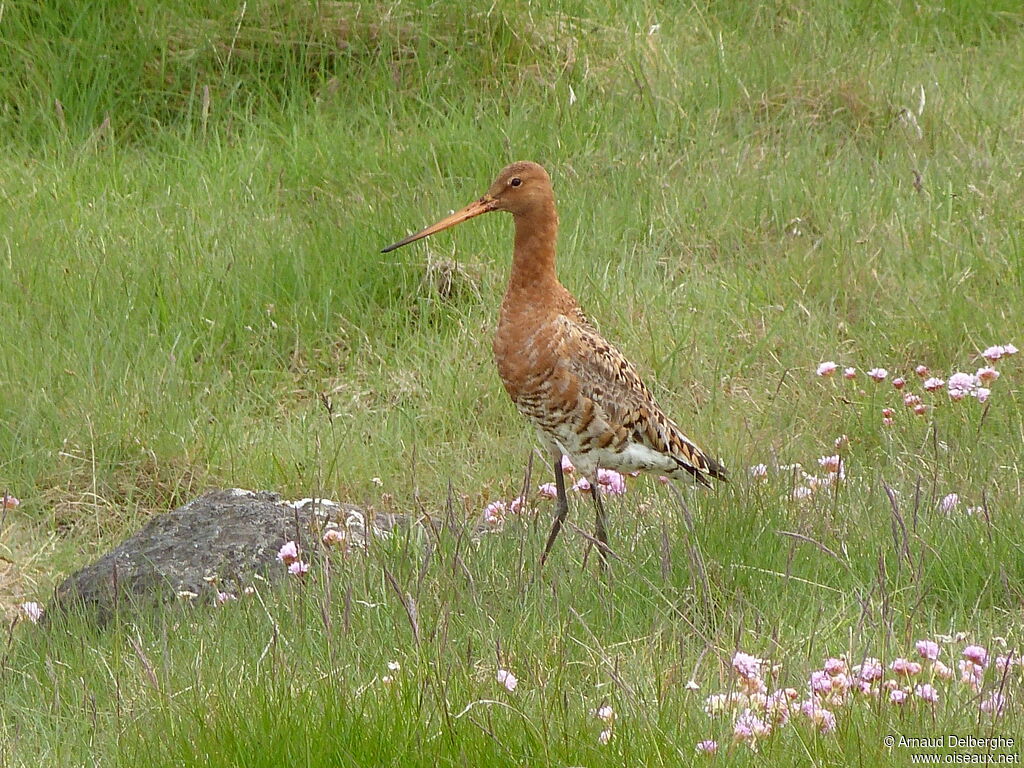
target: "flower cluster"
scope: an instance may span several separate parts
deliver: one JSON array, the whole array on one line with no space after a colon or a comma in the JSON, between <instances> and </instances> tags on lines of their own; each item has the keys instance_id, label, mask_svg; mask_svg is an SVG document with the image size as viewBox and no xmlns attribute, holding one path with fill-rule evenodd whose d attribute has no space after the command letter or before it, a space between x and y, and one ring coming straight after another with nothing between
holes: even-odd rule
<instances>
[{"instance_id":1,"label":"flower cluster","mask_svg":"<svg viewBox=\"0 0 1024 768\"><path fill-rule=\"evenodd\" d=\"M493 530L500 530L509 514L518 514L525 510L526 500L520 496L507 503L501 500L490 502L483 511L483 522ZM596 479L601 494L615 496L625 494L627 490L626 476L612 469L597 468ZM537 494L540 499L549 500L557 498L557 487L555 483L549 482L538 485ZM591 491L591 480L581 476L571 485L571 490L584 493ZM564 474L571 475L575 474L575 468L570 458L564 454L561 459L561 466ZM636 477L639 471L630 475Z\"/></svg>"},{"instance_id":2,"label":"flower cluster","mask_svg":"<svg viewBox=\"0 0 1024 768\"><path fill-rule=\"evenodd\" d=\"M922 391L933 395L945 389L947 399L956 403L970 397L984 404L992 394L991 385L1002 375L994 365L1000 359L1018 354L1018 349L1012 344L990 346L977 356L987 363L972 373L955 371L945 379L935 375L926 365L920 364L913 369L920 382ZM926 415L930 409L938 406L942 400L934 397L927 403L921 395L907 390L911 377L899 375L891 379L890 383L900 396L904 406L918 416ZM827 361L817 365L816 375L825 378L833 376L840 367L835 361ZM881 367L875 367L866 371L866 376L877 384L884 382L889 376L889 371ZM882 426L892 426L896 411L892 408L882 408ZM843 377L848 380L856 380L858 373L855 367L845 367Z\"/></svg>"},{"instance_id":3,"label":"flower cluster","mask_svg":"<svg viewBox=\"0 0 1024 768\"><path fill-rule=\"evenodd\" d=\"M602 722L603 729L598 736L598 743L602 745L607 745L611 740L613 736L613 727L616 719L616 715L612 707L608 704L603 704L591 712L592 715Z\"/></svg>"},{"instance_id":4,"label":"flower cluster","mask_svg":"<svg viewBox=\"0 0 1024 768\"><path fill-rule=\"evenodd\" d=\"M821 456L816 461L822 473L814 475L806 471L800 463L780 465L776 468L779 473L784 473L795 479L791 494L793 500L802 501L810 500L818 491L830 488L846 478L846 459L843 452L849 444L849 438L844 434L835 439L833 446L837 453ZM751 479L760 482L767 482L770 474L770 467L762 463L748 467L748 473Z\"/></svg>"},{"instance_id":5,"label":"flower cluster","mask_svg":"<svg viewBox=\"0 0 1024 768\"><path fill-rule=\"evenodd\" d=\"M483 515L483 520L486 525L496 530L501 528L504 523L508 509L508 505L503 501L499 500L490 503L484 508Z\"/></svg>"},{"instance_id":6,"label":"flower cluster","mask_svg":"<svg viewBox=\"0 0 1024 768\"><path fill-rule=\"evenodd\" d=\"M277 555L277 559L287 567L289 574L297 576L303 576L308 572L310 567L308 563L301 560L299 550L295 541L287 541L280 549Z\"/></svg>"},{"instance_id":7,"label":"flower cluster","mask_svg":"<svg viewBox=\"0 0 1024 768\"><path fill-rule=\"evenodd\" d=\"M935 707L945 698L959 698L963 701L976 701L980 712L996 717L1005 713L1008 700L1005 693L1009 683L1021 683L1021 658L1015 653L998 656L991 667L996 671L986 679L990 659L987 649L979 645L969 645L962 649L958 679L952 669L940 660L941 650L939 643L928 638L915 642L916 658L897 657L887 664L875 657L865 657L851 667L844 656L827 658L821 667L810 672L804 695L792 687L779 687L774 684L778 669L766 661L741 651L736 652L731 662L736 682L732 690L706 697L704 709L709 716L726 720L730 725L732 742L756 749L758 742L791 723L800 723L823 734L834 733L839 719L857 707L877 707L879 701L898 707L920 706ZM697 754L712 755L719 750L719 741L706 739L696 743Z\"/></svg>"},{"instance_id":8,"label":"flower cluster","mask_svg":"<svg viewBox=\"0 0 1024 768\"><path fill-rule=\"evenodd\" d=\"M597 480L600 491L608 495L621 495L626 492L625 477L620 473L614 470L602 468L597 468ZM585 492L591 490L591 483L586 477L581 477L572 486L573 490Z\"/></svg>"}]
</instances>

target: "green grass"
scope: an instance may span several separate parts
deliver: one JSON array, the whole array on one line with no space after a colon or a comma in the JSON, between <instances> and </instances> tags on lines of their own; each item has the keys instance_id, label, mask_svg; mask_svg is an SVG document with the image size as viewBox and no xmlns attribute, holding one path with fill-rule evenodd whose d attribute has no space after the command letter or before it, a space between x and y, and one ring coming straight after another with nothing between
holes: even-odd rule
<instances>
[{"instance_id":1,"label":"green grass","mask_svg":"<svg viewBox=\"0 0 1024 768\"><path fill-rule=\"evenodd\" d=\"M822 359L909 375L919 362L941 374L977 368L977 351L1008 340L1024 347L1024 209L1019 170L1024 164L1024 16L1016 2L823 3L610 4L236 3L42 4L11 0L0 6L0 279L0 483L24 503L0 522L3 602L35 598L142 522L214 485L271 488L293 496L321 494L378 509L440 511L475 518L487 501L517 495L535 438L507 401L491 361L490 341L508 269L512 223L495 215L383 257L378 249L480 195L506 161L533 158L552 172L561 218L559 273L606 335L637 363L668 412L733 470L734 482L712 493L689 493L710 593L689 563L690 540L670 495L641 478L613 508L612 542L622 557L609 586L579 568L584 540L570 534L543 575L534 570L549 513L458 551L452 536L397 541L337 566L329 594L319 576L222 610L161 614L99 634L14 631L0 671L0 756L12 765L209 764L680 764L717 726L702 713L703 696L729 687L728 661L737 647L775 660L796 688L827 654L907 654L918 636L963 631L987 645L996 635L1019 647L1024 576L1019 513L1024 414L1020 357L1003 361L987 408L970 401L912 418L889 385L818 380L812 373ZM884 733L1022 733L1019 690L1007 717L991 726L967 697L948 696L933 717L876 707L843 714L834 738L794 729L729 764L906 764L908 753L881 748ZM848 482L804 505L792 501L788 477L753 484L745 469L755 463L812 465L845 432ZM387 566L421 610L420 643L382 574ZM611 745L597 745L598 722L586 712L607 699L620 713ZM986 514L944 517L935 508L949 491ZM496 688L498 656L522 678L515 695ZM395 686L370 685L393 657L404 665ZM898 409L893 429L879 425L883 406ZM571 519L587 530L592 513L581 504ZM899 491L896 515L883 486Z\"/></svg>"}]
</instances>

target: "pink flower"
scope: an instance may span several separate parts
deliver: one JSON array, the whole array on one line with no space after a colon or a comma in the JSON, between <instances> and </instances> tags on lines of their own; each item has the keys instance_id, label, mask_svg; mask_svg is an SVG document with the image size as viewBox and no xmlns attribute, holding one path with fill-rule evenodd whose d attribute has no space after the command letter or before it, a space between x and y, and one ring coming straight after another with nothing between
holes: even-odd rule
<instances>
[{"instance_id":1,"label":"pink flower","mask_svg":"<svg viewBox=\"0 0 1024 768\"><path fill-rule=\"evenodd\" d=\"M949 493L940 501L939 508L941 512L948 514L953 512L959 504L960 498L957 493Z\"/></svg>"},{"instance_id":2,"label":"pink flower","mask_svg":"<svg viewBox=\"0 0 1024 768\"><path fill-rule=\"evenodd\" d=\"M1019 350L1012 343L1008 343L1003 346L1003 355L1008 356L1016 355Z\"/></svg>"},{"instance_id":3,"label":"pink flower","mask_svg":"<svg viewBox=\"0 0 1024 768\"><path fill-rule=\"evenodd\" d=\"M1006 674L1008 669L1012 669L1012 667L1021 665L1021 658L1019 654L1015 655L1011 653L1010 655L1003 655L997 656L994 663L996 668L1000 675Z\"/></svg>"},{"instance_id":4,"label":"pink flower","mask_svg":"<svg viewBox=\"0 0 1024 768\"><path fill-rule=\"evenodd\" d=\"M515 675L510 671L503 669L499 669L496 674L496 679L499 684L504 685L507 690L511 692L515 690L518 684L518 681Z\"/></svg>"},{"instance_id":5,"label":"pink flower","mask_svg":"<svg viewBox=\"0 0 1024 768\"><path fill-rule=\"evenodd\" d=\"M821 732L826 733L834 731L836 726L836 719L834 713L824 708L814 699L808 699L801 703L800 709L802 714L810 720Z\"/></svg>"},{"instance_id":6,"label":"pink flower","mask_svg":"<svg viewBox=\"0 0 1024 768\"><path fill-rule=\"evenodd\" d=\"M983 681L984 667L965 659L958 662L958 667L960 674L960 681L970 687L975 691L979 690Z\"/></svg>"},{"instance_id":7,"label":"pink flower","mask_svg":"<svg viewBox=\"0 0 1024 768\"><path fill-rule=\"evenodd\" d=\"M967 660L976 665L983 668L987 666L988 658L988 652L983 646L977 645L968 645L962 652L963 657Z\"/></svg>"},{"instance_id":8,"label":"pink flower","mask_svg":"<svg viewBox=\"0 0 1024 768\"><path fill-rule=\"evenodd\" d=\"M737 651L734 655L732 662L733 669L739 677L747 679L760 679L762 660L752 655Z\"/></svg>"},{"instance_id":9,"label":"pink flower","mask_svg":"<svg viewBox=\"0 0 1024 768\"><path fill-rule=\"evenodd\" d=\"M967 395L969 391L957 388L952 388L954 389L949 389L948 394L951 400L957 402L963 400Z\"/></svg>"},{"instance_id":10,"label":"pink flower","mask_svg":"<svg viewBox=\"0 0 1024 768\"><path fill-rule=\"evenodd\" d=\"M768 475L768 469L767 465L762 463L750 467L748 471L751 478L758 479L766 479Z\"/></svg>"},{"instance_id":11,"label":"pink flower","mask_svg":"<svg viewBox=\"0 0 1024 768\"><path fill-rule=\"evenodd\" d=\"M890 702L897 705L900 705L906 702L907 698L907 694L904 690L896 688L890 691Z\"/></svg>"},{"instance_id":12,"label":"pink flower","mask_svg":"<svg viewBox=\"0 0 1024 768\"><path fill-rule=\"evenodd\" d=\"M289 565L298 560L299 556L297 545L295 541L287 541L280 549L277 555L277 559L285 565Z\"/></svg>"},{"instance_id":13,"label":"pink flower","mask_svg":"<svg viewBox=\"0 0 1024 768\"><path fill-rule=\"evenodd\" d=\"M0 504L0 509L11 509L19 506L21 502L18 498L12 496L5 493L2 500L2 504Z\"/></svg>"},{"instance_id":14,"label":"pink flower","mask_svg":"<svg viewBox=\"0 0 1024 768\"><path fill-rule=\"evenodd\" d=\"M522 512L525 501L523 497L519 496L512 500L509 504L509 512L512 514L518 514Z\"/></svg>"},{"instance_id":15,"label":"pink flower","mask_svg":"<svg viewBox=\"0 0 1024 768\"><path fill-rule=\"evenodd\" d=\"M347 534L345 530L337 528L328 528L325 532L322 538L324 544L329 545L344 546L347 542Z\"/></svg>"},{"instance_id":16,"label":"pink flower","mask_svg":"<svg viewBox=\"0 0 1024 768\"><path fill-rule=\"evenodd\" d=\"M555 483L544 483L538 487L538 493L542 498L553 499L557 497L557 487Z\"/></svg>"},{"instance_id":17,"label":"pink flower","mask_svg":"<svg viewBox=\"0 0 1024 768\"><path fill-rule=\"evenodd\" d=\"M923 658L934 661L938 658L940 648L937 643L931 640L919 640L915 643L915 647L918 652Z\"/></svg>"},{"instance_id":18,"label":"pink flower","mask_svg":"<svg viewBox=\"0 0 1024 768\"><path fill-rule=\"evenodd\" d=\"M603 745L607 745L611 741L613 734L611 729L602 730L598 737L599 744Z\"/></svg>"},{"instance_id":19,"label":"pink flower","mask_svg":"<svg viewBox=\"0 0 1024 768\"><path fill-rule=\"evenodd\" d=\"M745 741L752 742L761 737L767 736L771 730L771 726L766 722L756 715L750 709L746 709L738 715L734 723L734 739L737 741Z\"/></svg>"},{"instance_id":20,"label":"pink flower","mask_svg":"<svg viewBox=\"0 0 1024 768\"><path fill-rule=\"evenodd\" d=\"M845 660L833 657L826 660L823 666L824 671L831 676L835 676L847 673L847 665Z\"/></svg>"},{"instance_id":21,"label":"pink flower","mask_svg":"<svg viewBox=\"0 0 1024 768\"><path fill-rule=\"evenodd\" d=\"M926 684L919 684L915 686L915 695L927 702L932 703L937 703L939 699L938 691L930 684L924 683Z\"/></svg>"},{"instance_id":22,"label":"pink flower","mask_svg":"<svg viewBox=\"0 0 1024 768\"><path fill-rule=\"evenodd\" d=\"M714 740L704 740L697 743L695 749L696 753L709 756L717 753L718 749L718 743Z\"/></svg>"},{"instance_id":23,"label":"pink flower","mask_svg":"<svg viewBox=\"0 0 1024 768\"><path fill-rule=\"evenodd\" d=\"M831 692L832 688L832 683L831 676L823 670L814 670L810 677L810 689L815 693L822 694Z\"/></svg>"},{"instance_id":24,"label":"pink flower","mask_svg":"<svg viewBox=\"0 0 1024 768\"><path fill-rule=\"evenodd\" d=\"M882 414L884 418L892 418L896 412L892 408L882 408Z\"/></svg>"},{"instance_id":25,"label":"pink flower","mask_svg":"<svg viewBox=\"0 0 1024 768\"><path fill-rule=\"evenodd\" d=\"M962 372L956 372L950 376L946 386L952 395L953 390L962 390L964 394L968 393L978 385L974 375Z\"/></svg>"},{"instance_id":26,"label":"pink flower","mask_svg":"<svg viewBox=\"0 0 1024 768\"><path fill-rule=\"evenodd\" d=\"M882 424L887 427L892 425L894 420L890 417L884 417L882 420Z\"/></svg>"},{"instance_id":27,"label":"pink flower","mask_svg":"<svg viewBox=\"0 0 1024 768\"><path fill-rule=\"evenodd\" d=\"M896 659L890 664L890 668L898 675L909 677L918 675L921 671L922 667L920 663L914 662L902 657Z\"/></svg>"},{"instance_id":28,"label":"pink flower","mask_svg":"<svg viewBox=\"0 0 1024 768\"><path fill-rule=\"evenodd\" d=\"M29 620L33 623L38 623L41 619L44 613L44 610L38 602L32 601L28 602L24 602L19 605L19 609L25 616Z\"/></svg>"},{"instance_id":29,"label":"pink flower","mask_svg":"<svg viewBox=\"0 0 1024 768\"><path fill-rule=\"evenodd\" d=\"M988 347L980 355L991 362L998 361L1006 352L1005 347L998 345Z\"/></svg>"},{"instance_id":30,"label":"pink flower","mask_svg":"<svg viewBox=\"0 0 1024 768\"><path fill-rule=\"evenodd\" d=\"M929 375L930 371L928 367L922 364L915 367L915 373L918 377L923 378L927 377Z\"/></svg>"},{"instance_id":31,"label":"pink flower","mask_svg":"<svg viewBox=\"0 0 1024 768\"><path fill-rule=\"evenodd\" d=\"M610 725L614 722L616 716L612 707L606 704L594 711L594 715L606 723Z\"/></svg>"},{"instance_id":32,"label":"pink flower","mask_svg":"<svg viewBox=\"0 0 1024 768\"><path fill-rule=\"evenodd\" d=\"M977 399L979 403L985 403L991 394L991 390L987 388L983 387L978 387L972 392L973 396Z\"/></svg>"},{"instance_id":33,"label":"pink flower","mask_svg":"<svg viewBox=\"0 0 1024 768\"><path fill-rule=\"evenodd\" d=\"M589 480L585 477L580 477L572 487L572 490L581 491L589 491L591 487Z\"/></svg>"},{"instance_id":34,"label":"pink flower","mask_svg":"<svg viewBox=\"0 0 1024 768\"><path fill-rule=\"evenodd\" d=\"M922 403L921 397L915 394L906 394L903 399L904 405L909 408L913 408L918 405Z\"/></svg>"},{"instance_id":35,"label":"pink flower","mask_svg":"<svg viewBox=\"0 0 1024 768\"><path fill-rule=\"evenodd\" d=\"M661 484L666 485L670 483L671 482L669 478L665 476L659 476L657 481Z\"/></svg>"},{"instance_id":36,"label":"pink flower","mask_svg":"<svg viewBox=\"0 0 1024 768\"><path fill-rule=\"evenodd\" d=\"M830 473L837 473L840 471L841 461L839 455L833 455L829 456L823 456L818 459L818 462L820 466Z\"/></svg>"},{"instance_id":37,"label":"pink flower","mask_svg":"<svg viewBox=\"0 0 1024 768\"><path fill-rule=\"evenodd\" d=\"M918 403L913 409L914 414L919 416L927 414L928 406L922 403Z\"/></svg>"},{"instance_id":38,"label":"pink flower","mask_svg":"<svg viewBox=\"0 0 1024 768\"><path fill-rule=\"evenodd\" d=\"M888 375L888 371L883 368L876 367L867 371L867 376L876 382L882 382Z\"/></svg>"},{"instance_id":39,"label":"pink flower","mask_svg":"<svg viewBox=\"0 0 1024 768\"><path fill-rule=\"evenodd\" d=\"M485 507L483 514L483 519L485 523L493 527L501 525L504 521L507 508L505 502L500 500L492 502Z\"/></svg>"},{"instance_id":40,"label":"pink flower","mask_svg":"<svg viewBox=\"0 0 1024 768\"><path fill-rule=\"evenodd\" d=\"M227 603L238 599L234 594L222 591L218 591L216 597L216 601L217 605L223 605Z\"/></svg>"},{"instance_id":41,"label":"pink flower","mask_svg":"<svg viewBox=\"0 0 1024 768\"><path fill-rule=\"evenodd\" d=\"M877 658L869 657L864 660L863 664L855 666L853 670L862 680L870 682L880 680L883 676L883 666Z\"/></svg>"},{"instance_id":42,"label":"pink flower","mask_svg":"<svg viewBox=\"0 0 1024 768\"><path fill-rule=\"evenodd\" d=\"M561 459L561 466L564 473L573 473L575 470L575 468L569 457L567 455L563 455Z\"/></svg>"},{"instance_id":43,"label":"pink flower","mask_svg":"<svg viewBox=\"0 0 1024 768\"><path fill-rule=\"evenodd\" d=\"M931 392L937 391L945 385L945 381L943 379L936 377L932 377L925 380L922 385L925 390Z\"/></svg>"},{"instance_id":44,"label":"pink flower","mask_svg":"<svg viewBox=\"0 0 1024 768\"><path fill-rule=\"evenodd\" d=\"M289 574L297 576L303 576L308 572L310 567L309 564L297 559L296 561L289 563L288 570Z\"/></svg>"},{"instance_id":45,"label":"pink flower","mask_svg":"<svg viewBox=\"0 0 1024 768\"><path fill-rule=\"evenodd\" d=\"M979 709L983 712L996 715L1002 715L1005 707L1006 700L1004 695L998 691L993 691L988 697L980 702Z\"/></svg>"},{"instance_id":46,"label":"pink flower","mask_svg":"<svg viewBox=\"0 0 1024 768\"><path fill-rule=\"evenodd\" d=\"M602 491L610 495L623 495L626 491L625 479L622 474L612 469L598 468L597 473L597 479Z\"/></svg>"},{"instance_id":47,"label":"pink flower","mask_svg":"<svg viewBox=\"0 0 1024 768\"><path fill-rule=\"evenodd\" d=\"M932 669L937 677L944 680L950 680L953 676L953 670L941 661L935 660L932 665Z\"/></svg>"},{"instance_id":48,"label":"pink flower","mask_svg":"<svg viewBox=\"0 0 1024 768\"><path fill-rule=\"evenodd\" d=\"M856 376L856 369L853 367L844 368L843 375L844 378L850 380L854 379Z\"/></svg>"},{"instance_id":49,"label":"pink flower","mask_svg":"<svg viewBox=\"0 0 1024 768\"><path fill-rule=\"evenodd\" d=\"M832 698L837 697L842 698L851 686L851 682L848 676L844 672L831 677L832 685Z\"/></svg>"},{"instance_id":50,"label":"pink flower","mask_svg":"<svg viewBox=\"0 0 1024 768\"><path fill-rule=\"evenodd\" d=\"M892 386L898 390L902 390L906 384L906 379L903 377L897 377L892 380Z\"/></svg>"},{"instance_id":51,"label":"pink flower","mask_svg":"<svg viewBox=\"0 0 1024 768\"><path fill-rule=\"evenodd\" d=\"M825 377L833 375L838 368L838 365L832 361L825 362L822 362L817 368L817 375L821 377Z\"/></svg>"},{"instance_id":52,"label":"pink flower","mask_svg":"<svg viewBox=\"0 0 1024 768\"><path fill-rule=\"evenodd\" d=\"M977 370L975 376L978 381L985 383L998 379L1000 375L999 371L990 366L985 366Z\"/></svg>"}]
</instances>

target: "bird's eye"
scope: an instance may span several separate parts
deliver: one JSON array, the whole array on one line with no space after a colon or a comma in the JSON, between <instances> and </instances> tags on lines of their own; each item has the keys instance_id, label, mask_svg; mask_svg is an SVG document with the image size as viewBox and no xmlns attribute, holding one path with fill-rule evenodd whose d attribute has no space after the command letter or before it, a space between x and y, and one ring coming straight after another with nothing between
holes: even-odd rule
<instances>
[{"instance_id":1,"label":"bird's eye","mask_svg":"<svg viewBox=\"0 0 1024 768\"><path fill-rule=\"evenodd\" d=\"M510 186L514 187L518 187L522 184L522 180L520 178L516 177L510 180Z\"/></svg>"}]
</instances>

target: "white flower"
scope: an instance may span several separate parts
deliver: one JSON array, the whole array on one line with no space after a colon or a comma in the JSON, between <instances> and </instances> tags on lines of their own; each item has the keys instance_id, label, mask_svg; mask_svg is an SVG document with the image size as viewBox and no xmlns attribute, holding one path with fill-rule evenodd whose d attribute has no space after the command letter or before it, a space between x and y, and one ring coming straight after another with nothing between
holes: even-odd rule
<instances>
[{"instance_id":1,"label":"white flower","mask_svg":"<svg viewBox=\"0 0 1024 768\"><path fill-rule=\"evenodd\" d=\"M510 671L503 669L499 669L496 674L496 678L499 683L505 686L507 690L511 692L515 690L518 684L518 681L515 675Z\"/></svg>"},{"instance_id":2,"label":"white flower","mask_svg":"<svg viewBox=\"0 0 1024 768\"><path fill-rule=\"evenodd\" d=\"M38 623L42 618L44 611L42 607L38 602L32 601L22 603L18 606L27 619L34 623Z\"/></svg>"}]
</instances>

